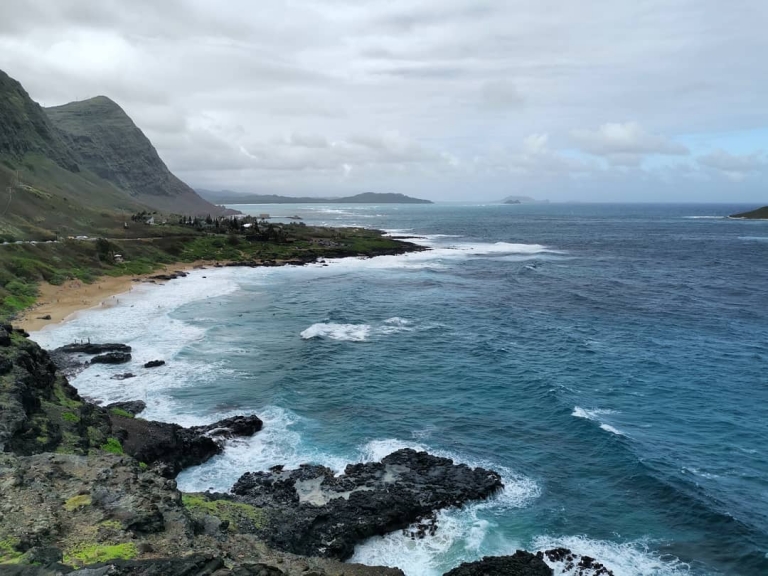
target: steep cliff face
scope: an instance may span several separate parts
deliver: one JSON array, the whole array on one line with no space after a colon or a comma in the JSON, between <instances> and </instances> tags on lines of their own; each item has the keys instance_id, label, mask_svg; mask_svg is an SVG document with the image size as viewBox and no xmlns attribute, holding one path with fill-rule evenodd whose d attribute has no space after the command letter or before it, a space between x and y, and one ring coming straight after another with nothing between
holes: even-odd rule
<instances>
[{"instance_id":1,"label":"steep cliff face","mask_svg":"<svg viewBox=\"0 0 768 576\"><path fill-rule=\"evenodd\" d=\"M53 160L56 164L73 172L79 171L78 162L62 141L61 135L49 120L42 108L31 99L20 83L0 70L0 154L15 158L20 158L29 153L41 154Z\"/></svg>"},{"instance_id":2,"label":"steep cliff face","mask_svg":"<svg viewBox=\"0 0 768 576\"><path fill-rule=\"evenodd\" d=\"M48 118L64 135L65 141L81 160L82 165L126 192L140 202L166 212L205 214L217 214L222 210L203 199L193 190L170 172L149 140L124 111L114 102L103 95L87 100L45 109Z\"/></svg>"}]
</instances>

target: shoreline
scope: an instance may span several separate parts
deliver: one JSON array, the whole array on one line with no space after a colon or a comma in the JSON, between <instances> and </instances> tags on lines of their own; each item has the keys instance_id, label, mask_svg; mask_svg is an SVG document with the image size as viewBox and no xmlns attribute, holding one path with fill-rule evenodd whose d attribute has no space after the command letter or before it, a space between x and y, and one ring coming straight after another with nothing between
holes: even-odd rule
<instances>
[{"instance_id":1,"label":"shoreline","mask_svg":"<svg viewBox=\"0 0 768 576\"><path fill-rule=\"evenodd\" d=\"M205 269L215 265L209 261L197 261L189 263L178 263L166 265L152 272L140 275L102 276L89 285L77 279L68 280L60 285L53 285L42 281L38 286L39 294L37 302L24 310L11 324L28 332L36 332L46 327L63 323L76 313L93 308L108 308L120 302L117 296L130 292L135 285L149 282L164 283L161 279L149 280L154 276L176 272L188 272L195 269Z\"/></svg>"}]
</instances>

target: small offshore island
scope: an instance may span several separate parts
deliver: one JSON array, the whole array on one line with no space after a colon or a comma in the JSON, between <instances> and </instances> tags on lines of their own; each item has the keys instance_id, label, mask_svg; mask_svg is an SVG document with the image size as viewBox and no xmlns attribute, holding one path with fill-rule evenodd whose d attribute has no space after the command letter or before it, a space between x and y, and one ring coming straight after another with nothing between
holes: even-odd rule
<instances>
[{"instance_id":1,"label":"small offshore island","mask_svg":"<svg viewBox=\"0 0 768 576\"><path fill-rule=\"evenodd\" d=\"M768 206L764 206L754 210L742 213L734 214L728 217L734 219L749 219L768 220Z\"/></svg>"}]
</instances>

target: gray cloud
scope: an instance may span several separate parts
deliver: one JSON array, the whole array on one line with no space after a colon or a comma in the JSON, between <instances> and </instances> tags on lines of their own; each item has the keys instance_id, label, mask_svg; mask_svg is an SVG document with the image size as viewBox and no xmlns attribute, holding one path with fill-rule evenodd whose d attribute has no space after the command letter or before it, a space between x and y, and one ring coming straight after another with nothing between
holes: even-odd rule
<instances>
[{"instance_id":1,"label":"gray cloud","mask_svg":"<svg viewBox=\"0 0 768 576\"><path fill-rule=\"evenodd\" d=\"M596 155L612 157L635 157L648 154L673 155L685 155L690 154L688 148L663 136L649 133L636 122L627 122L625 123L607 123L602 125L596 130L577 129L571 132L572 138L583 151Z\"/></svg>"},{"instance_id":2,"label":"gray cloud","mask_svg":"<svg viewBox=\"0 0 768 576\"><path fill-rule=\"evenodd\" d=\"M735 181L741 181L751 175L764 171L768 167L768 163L763 153L743 154L732 154L720 149L718 149L708 154L697 157L697 162L706 169L712 169Z\"/></svg>"},{"instance_id":3,"label":"gray cloud","mask_svg":"<svg viewBox=\"0 0 768 576\"><path fill-rule=\"evenodd\" d=\"M511 185L554 198L605 199L603 191L628 190L621 199L648 199L634 185L641 179L656 179L680 197L706 189L694 178L732 182L726 199L756 199L764 192L766 172L759 164L765 157L730 136L767 126L768 76L757 74L768 46L762 23L768 20L768 4L759 0L744 0L737 11L717 0L646 0L636 3L577 0L552 6L532 0L393 0L386 2L351 0L296 0L291 3L199 0L100 0L4 0L0 5L0 67L24 83L34 98L49 106L104 93L120 103L151 138L171 168L195 184L211 187L325 194L357 189L413 192L437 199L469 198L482 188L489 198L504 196ZM691 134L707 143L703 150L692 146ZM689 152L695 161L675 163Z\"/></svg>"}]
</instances>

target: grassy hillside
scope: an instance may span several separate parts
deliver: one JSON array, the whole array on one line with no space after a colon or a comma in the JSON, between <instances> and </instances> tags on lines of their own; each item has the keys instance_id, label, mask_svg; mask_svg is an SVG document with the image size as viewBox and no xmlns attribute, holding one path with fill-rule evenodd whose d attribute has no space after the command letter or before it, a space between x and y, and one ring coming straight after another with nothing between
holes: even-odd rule
<instances>
[{"instance_id":1,"label":"grassy hillside","mask_svg":"<svg viewBox=\"0 0 768 576\"><path fill-rule=\"evenodd\" d=\"M127 193L137 201L165 212L192 214L220 214L222 210L202 198L193 190L170 172L149 140L124 111L114 102L103 95L86 100L45 109L50 120L61 132L68 147L75 152L83 166Z\"/></svg>"}]
</instances>

